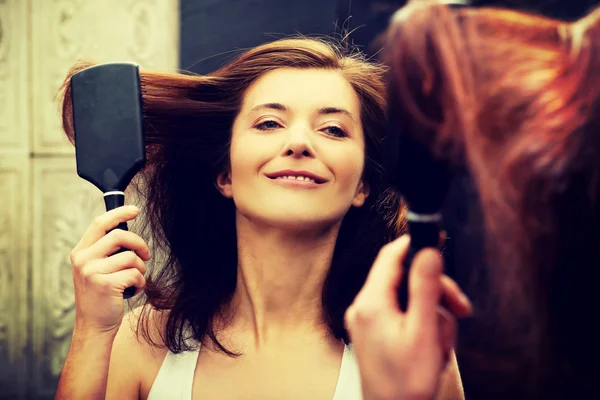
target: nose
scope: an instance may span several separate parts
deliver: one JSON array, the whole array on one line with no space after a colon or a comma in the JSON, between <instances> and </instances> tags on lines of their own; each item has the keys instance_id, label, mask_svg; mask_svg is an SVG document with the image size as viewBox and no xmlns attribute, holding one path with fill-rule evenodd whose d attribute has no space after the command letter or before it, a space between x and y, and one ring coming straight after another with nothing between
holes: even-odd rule
<instances>
[{"instance_id":1,"label":"nose","mask_svg":"<svg viewBox=\"0 0 600 400\"><path fill-rule=\"evenodd\" d=\"M311 141L310 131L304 127L296 127L288 131L288 136L282 152L283 156L299 158L306 157L314 158L315 154Z\"/></svg>"}]
</instances>

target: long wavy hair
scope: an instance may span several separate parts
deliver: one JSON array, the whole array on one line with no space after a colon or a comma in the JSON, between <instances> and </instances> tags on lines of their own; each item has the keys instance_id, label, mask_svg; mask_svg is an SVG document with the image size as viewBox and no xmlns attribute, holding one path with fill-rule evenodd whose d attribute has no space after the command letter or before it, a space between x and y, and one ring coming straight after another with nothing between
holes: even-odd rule
<instances>
[{"instance_id":1,"label":"long wavy hair","mask_svg":"<svg viewBox=\"0 0 600 400\"><path fill-rule=\"evenodd\" d=\"M188 338L198 341L209 339L222 351L229 355L235 355L217 340L218 331L230 316L228 308L236 287L237 269L237 247L234 203L220 194L215 186L216 176L229 167L229 151L233 121L239 111L247 88L265 73L280 68L321 69L339 71L353 87L361 102L361 119L365 137L365 158L364 177L370 188L370 195L362 208L352 208L344 218L335 247L332 263L322 290L322 304L325 318L332 335L348 343L349 339L343 323L343 314L362 286L377 253L382 245L398 236L404 229L401 200L384 184L382 165L382 138L385 132L386 102L384 80L385 66L370 62L357 51L351 51L332 40L299 37L279 40L248 50L215 72L205 76L142 72L145 135L147 150L147 167L135 178L147 224L144 229L153 246L165 255L160 265L151 265L143 300L146 310L168 311L165 331L160 333L162 341L174 354L194 347ZM64 130L72 143L74 139L69 81L73 74L93 64L84 62L72 67L65 81L62 112ZM138 329L149 342L157 344L150 334L148 313L142 313Z\"/></svg>"},{"instance_id":2,"label":"long wavy hair","mask_svg":"<svg viewBox=\"0 0 600 400\"><path fill-rule=\"evenodd\" d=\"M411 133L426 143L458 175L467 179L453 205L447 207L447 220L462 221L462 225L451 234L449 244L456 259L470 263L454 265L456 270L474 268L481 278L476 289L465 278L461 282L477 300L476 315L457 349L468 397L470 389L477 398L566 398L588 398L595 389L600 353L597 329L592 326L596 309L599 277L600 215L600 8L577 22L569 23L520 12L491 8L451 10L445 6L413 3L398 13L387 33L386 60L390 67L391 90L402 100L393 109L410 119ZM467 203L460 218L453 214L462 201Z\"/></svg>"}]
</instances>

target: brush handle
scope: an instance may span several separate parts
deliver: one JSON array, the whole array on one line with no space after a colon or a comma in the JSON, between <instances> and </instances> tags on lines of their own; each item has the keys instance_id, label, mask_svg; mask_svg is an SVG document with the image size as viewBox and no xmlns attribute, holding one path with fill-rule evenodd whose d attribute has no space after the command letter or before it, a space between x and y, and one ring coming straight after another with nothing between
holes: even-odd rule
<instances>
[{"instance_id":1,"label":"brush handle","mask_svg":"<svg viewBox=\"0 0 600 400\"><path fill-rule=\"evenodd\" d=\"M105 205L107 211L120 207L124 205L124 192L112 191L104 194ZM126 299L130 298L134 296L136 291L136 286L132 286L125 289L123 293L123 298ZM115 228L107 232L108 233L115 229L120 229L128 232L128 226L126 222L122 222ZM122 248L116 252L112 255L127 251L130 249Z\"/></svg>"},{"instance_id":2,"label":"brush handle","mask_svg":"<svg viewBox=\"0 0 600 400\"><path fill-rule=\"evenodd\" d=\"M440 240L440 221L435 218L421 218L418 215L412 214L412 221L409 213L408 230L411 238L409 250L403 264L403 271L398 293L399 306L403 312L407 310L409 299L408 293L409 283L409 278L411 265L416 254L421 250L427 247L437 248Z\"/></svg>"}]
</instances>

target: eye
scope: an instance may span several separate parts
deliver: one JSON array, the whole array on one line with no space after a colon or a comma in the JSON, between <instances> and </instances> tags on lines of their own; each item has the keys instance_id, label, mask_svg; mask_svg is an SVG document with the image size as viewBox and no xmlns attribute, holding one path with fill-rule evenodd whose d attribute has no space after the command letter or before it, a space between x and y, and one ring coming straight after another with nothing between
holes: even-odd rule
<instances>
[{"instance_id":1,"label":"eye","mask_svg":"<svg viewBox=\"0 0 600 400\"><path fill-rule=\"evenodd\" d=\"M269 130L273 130L283 126L277 122L273 120L267 120L262 122L261 122L255 126L256 129L264 131Z\"/></svg>"},{"instance_id":2,"label":"eye","mask_svg":"<svg viewBox=\"0 0 600 400\"><path fill-rule=\"evenodd\" d=\"M323 129L323 131L324 131L328 134L333 136L343 138L341 137L346 137L349 135L343 129L337 126L329 126Z\"/></svg>"}]
</instances>

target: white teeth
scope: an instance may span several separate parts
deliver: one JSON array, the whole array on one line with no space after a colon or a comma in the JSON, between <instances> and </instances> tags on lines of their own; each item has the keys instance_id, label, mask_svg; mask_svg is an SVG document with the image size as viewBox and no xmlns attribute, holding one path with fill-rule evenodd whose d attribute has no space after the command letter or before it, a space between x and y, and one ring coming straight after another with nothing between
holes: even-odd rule
<instances>
[{"instance_id":1,"label":"white teeth","mask_svg":"<svg viewBox=\"0 0 600 400\"><path fill-rule=\"evenodd\" d=\"M314 179L308 177L300 176L279 176L281 177L277 177L277 179L288 179L292 180L303 181L307 182L316 183Z\"/></svg>"}]
</instances>

